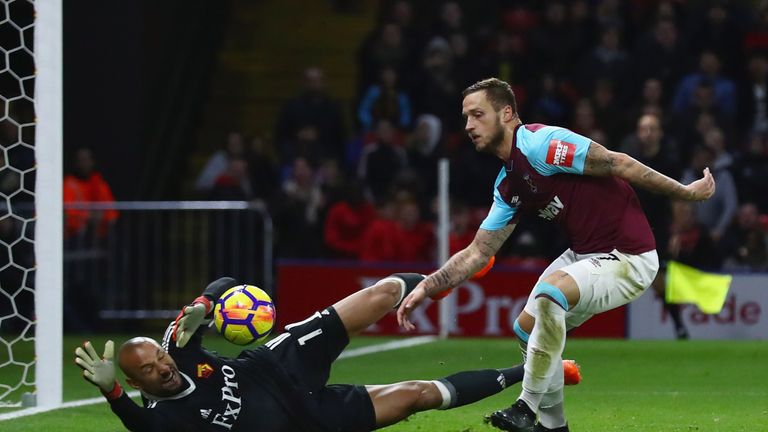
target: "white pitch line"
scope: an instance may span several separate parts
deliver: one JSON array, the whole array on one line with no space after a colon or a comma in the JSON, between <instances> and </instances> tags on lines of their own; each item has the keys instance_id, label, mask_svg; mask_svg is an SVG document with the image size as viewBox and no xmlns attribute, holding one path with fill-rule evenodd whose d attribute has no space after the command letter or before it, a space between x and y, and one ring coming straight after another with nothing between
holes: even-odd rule
<instances>
[{"instance_id":1,"label":"white pitch line","mask_svg":"<svg viewBox=\"0 0 768 432\"><path fill-rule=\"evenodd\" d=\"M356 357L375 353L398 349L416 346L432 342L438 339L434 336L422 336L401 340L397 340L381 344L372 345L345 351L338 357L339 359ZM8 420L37 414L53 410L78 407L107 402L103 397L92 398L67 402L55 407L37 407L25 409L18 411L4 414L0 414L0 421ZM139 395L138 391L132 391L127 394L131 397Z\"/></svg>"},{"instance_id":2,"label":"white pitch line","mask_svg":"<svg viewBox=\"0 0 768 432\"><path fill-rule=\"evenodd\" d=\"M420 336L401 340L397 340L381 344L372 345L349 350L342 352L338 359L349 358L375 353L420 345L432 342L438 339L436 336Z\"/></svg>"},{"instance_id":3,"label":"white pitch line","mask_svg":"<svg viewBox=\"0 0 768 432\"><path fill-rule=\"evenodd\" d=\"M51 407L37 407L25 409L18 411L4 414L0 414L0 421L33 415L53 410L91 405L104 402L106 404L106 400L102 397L97 397L95 398L85 399L66 402L59 406ZM129 397L134 397L139 395L139 391L132 391L127 393Z\"/></svg>"}]
</instances>

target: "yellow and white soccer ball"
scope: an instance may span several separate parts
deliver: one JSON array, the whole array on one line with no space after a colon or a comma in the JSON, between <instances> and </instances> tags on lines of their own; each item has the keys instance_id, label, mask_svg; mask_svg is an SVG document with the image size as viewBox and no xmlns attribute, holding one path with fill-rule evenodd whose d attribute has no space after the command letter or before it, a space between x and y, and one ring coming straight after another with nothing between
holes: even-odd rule
<instances>
[{"instance_id":1,"label":"yellow and white soccer ball","mask_svg":"<svg viewBox=\"0 0 768 432\"><path fill-rule=\"evenodd\" d=\"M272 300L268 294L258 287L251 285L239 285L227 290L216 302L214 312L214 322L217 329L227 340L238 345L246 345L256 341L262 341L268 336L275 323L276 311Z\"/></svg>"}]
</instances>

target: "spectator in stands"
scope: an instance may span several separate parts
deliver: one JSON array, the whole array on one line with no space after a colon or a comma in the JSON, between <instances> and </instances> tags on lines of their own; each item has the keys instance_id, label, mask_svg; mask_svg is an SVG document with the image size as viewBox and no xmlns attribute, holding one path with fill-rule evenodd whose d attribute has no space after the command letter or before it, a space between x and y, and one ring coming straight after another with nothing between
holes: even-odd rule
<instances>
[{"instance_id":1,"label":"spectator in stands","mask_svg":"<svg viewBox=\"0 0 768 432\"><path fill-rule=\"evenodd\" d=\"M363 131L370 131L379 120L386 120L402 129L409 129L412 119L410 97L398 87L398 73L392 67L386 67L380 71L380 79L378 83L368 87L360 103L357 113L359 121Z\"/></svg>"},{"instance_id":2,"label":"spectator in stands","mask_svg":"<svg viewBox=\"0 0 768 432\"><path fill-rule=\"evenodd\" d=\"M330 207L325 221L324 232L325 245L332 257L352 259L358 258L361 253L363 235L371 223L376 217L376 209L365 197L362 187L357 182L347 185L344 198Z\"/></svg>"},{"instance_id":3,"label":"spectator in stands","mask_svg":"<svg viewBox=\"0 0 768 432\"><path fill-rule=\"evenodd\" d=\"M678 150L675 141L665 133L660 118L653 114L644 114L637 119L635 133L624 139L620 150L660 172L673 178L678 178L680 174Z\"/></svg>"},{"instance_id":4,"label":"spectator in stands","mask_svg":"<svg viewBox=\"0 0 768 432\"><path fill-rule=\"evenodd\" d=\"M324 210L330 208L330 206L343 199L346 194L347 184L347 180L336 159L323 159L320 163L315 176L315 181L320 187L325 201ZM323 212L322 219L326 216Z\"/></svg>"},{"instance_id":5,"label":"spectator in stands","mask_svg":"<svg viewBox=\"0 0 768 432\"><path fill-rule=\"evenodd\" d=\"M715 52L706 49L700 54L699 70L684 77L677 88L673 102L673 109L678 113L684 113L693 108L701 108L702 101L700 101L702 89L711 89L712 93L711 102L707 106L714 105L725 116L732 118L736 113L736 88L734 82L721 74L721 61ZM707 83L703 87L702 83Z\"/></svg>"},{"instance_id":6,"label":"spectator in stands","mask_svg":"<svg viewBox=\"0 0 768 432\"><path fill-rule=\"evenodd\" d=\"M518 99L518 105L524 107L528 97L528 86L532 84L539 78L536 72L539 68L534 64L533 57L527 39L522 32L533 27L535 20L532 13L520 7L521 12L512 16L518 16L512 22L514 33L498 33L495 38L495 42L491 48L491 52L485 58L485 63L477 62L476 66L484 76L494 76L507 82L511 85Z\"/></svg>"},{"instance_id":7,"label":"spectator in stands","mask_svg":"<svg viewBox=\"0 0 768 432\"><path fill-rule=\"evenodd\" d=\"M619 143L626 127L616 94L614 82L607 79L601 79L596 81L594 85L593 102L595 121L605 133L606 139L604 142L611 143L610 147L616 147Z\"/></svg>"},{"instance_id":8,"label":"spectator in stands","mask_svg":"<svg viewBox=\"0 0 768 432\"><path fill-rule=\"evenodd\" d=\"M678 141L686 145L680 150L685 154L690 154L692 150L692 146L703 143L708 131L713 128L720 128L731 133L733 123L731 118L724 114L721 108L716 103L714 97L714 88L708 80L700 81L695 90L692 104L684 111L678 113L675 119L675 123L678 130Z\"/></svg>"},{"instance_id":9,"label":"spectator in stands","mask_svg":"<svg viewBox=\"0 0 768 432\"><path fill-rule=\"evenodd\" d=\"M699 52L703 49L710 50L718 56L727 73L734 74L740 72L744 61L741 48L741 42L745 29L751 20L750 12L740 10L740 6L735 1L714 1L710 2L695 2L690 5L690 23L687 33L687 47L693 52Z\"/></svg>"},{"instance_id":10,"label":"spectator in stands","mask_svg":"<svg viewBox=\"0 0 768 432\"><path fill-rule=\"evenodd\" d=\"M398 244L398 261L411 262L429 262L434 259L435 247L434 229L432 223L423 220L421 214L419 203L412 199L400 201L397 210L397 220L398 230L397 234Z\"/></svg>"},{"instance_id":11,"label":"spectator in stands","mask_svg":"<svg viewBox=\"0 0 768 432\"><path fill-rule=\"evenodd\" d=\"M733 171L736 175L739 195L739 199L744 202L750 202L755 203L761 213L768 213L768 170L768 138L763 134L752 134L747 143L746 148L738 157Z\"/></svg>"},{"instance_id":12,"label":"spectator in stands","mask_svg":"<svg viewBox=\"0 0 768 432\"><path fill-rule=\"evenodd\" d=\"M427 262L431 260L434 252L434 234L432 225L428 222L421 220L419 204L411 198L405 197L395 201L387 201L380 210L380 217L370 224L363 237L360 260L371 262L396 261L403 262Z\"/></svg>"},{"instance_id":13,"label":"spectator in stands","mask_svg":"<svg viewBox=\"0 0 768 432\"><path fill-rule=\"evenodd\" d=\"M360 260L368 262L396 261L398 251L396 214L397 210L395 201L391 199L387 199L379 202L377 206L377 214L375 218L368 226L363 234L360 247Z\"/></svg>"},{"instance_id":14,"label":"spectator in stands","mask_svg":"<svg viewBox=\"0 0 768 432\"><path fill-rule=\"evenodd\" d=\"M654 27L641 37L632 63L640 78L645 80L656 78L664 89L674 88L683 72L684 62L680 60L685 57L680 41L678 28L673 19L666 18L657 20Z\"/></svg>"},{"instance_id":15,"label":"spectator in stands","mask_svg":"<svg viewBox=\"0 0 768 432\"><path fill-rule=\"evenodd\" d=\"M747 67L748 79L740 82L739 95L739 121L740 129L749 134L763 134L768 133L768 59L764 53L759 53L751 56Z\"/></svg>"},{"instance_id":16,"label":"spectator in stands","mask_svg":"<svg viewBox=\"0 0 768 432\"><path fill-rule=\"evenodd\" d=\"M461 34L466 33L464 25L464 15L461 5L455 1L448 1L442 4L437 22L432 32L432 35L441 37L447 40L453 35L458 33Z\"/></svg>"},{"instance_id":17,"label":"spectator in stands","mask_svg":"<svg viewBox=\"0 0 768 432\"><path fill-rule=\"evenodd\" d=\"M429 41L423 55L421 68L417 73L412 93L414 100L415 111L421 113L429 113L435 115L441 120L444 130L451 132L459 130L460 126L460 118L452 107L458 102L458 95L459 89L453 69L453 54L449 42L439 36Z\"/></svg>"},{"instance_id":18,"label":"spectator in stands","mask_svg":"<svg viewBox=\"0 0 768 432\"><path fill-rule=\"evenodd\" d=\"M100 202L111 203L115 201L111 189L100 173L96 169L95 161L91 150L86 148L79 148L75 154L74 168L71 174L65 176L63 182L63 200L65 204L78 202L87 203ZM103 210L95 210L73 209L65 209L65 220L64 233L65 237L81 236L86 237L93 235L104 238L110 226L118 219L118 211L113 209Z\"/></svg>"},{"instance_id":19,"label":"spectator in stands","mask_svg":"<svg viewBox=\"0 0 768 432\"><path fill-rule=\"evenodd\" d=\"M681 181L687 184L696 179L696 175L708 166L717 182L717 187L713 196L706 201L695 204L695 216L700 223L707 228L709 237L716 241L718 241L730 223L737 210L738 203L737 193L732 175L727 169L715 169L715 154L713 150L703 145L695 148L689 166L682 174Z\"/></svg>"},{"instance_id":20,"label":"spectator in stands","mask_svg":"<svg viewBox=\"0 0 768 432\"><path fill-rule=\"evenodd\" d=\"M618 27L613 26L604 29L601 34L598 46L593 49L591 53L581 61L579 81L583 89L593 89L597 80L607 80L613 83L616 93L622 95L630 88L629 56L622 46Z\"/></svg>"},{"instance_id":21,"label":"spectator in stands","mask_svg":"<svg viewBox=\"0 0 768 432\"><path fill-rule=\"evenodd\" d=\"M613 149L617 147L620 143L608 141L604 130L597 124L594 111L594 106L591 100L587 98L581 98L576 104L573 115L573 120L570 128L575 132L585 136L589 136L597 142L601 142L605 143L606 147Z\"/></svg>"},{"instance_id":22,"label":"spectator in stands","mask_svg":"<svg viewBox=\"0 0 768 432\"><path fill-rule=\"evenodd\" d=\"M406 141L406 150L409 167L420 177L425 187L425 192L427 196L434 196L436 191L437 177L437 163L438 155L441 150L440 146L442 138L442 125L440 121L436 116L429 114L423 114L416 119L414 131L409 136Z\"/></svg>"},{"instance_id":23,"label":"spectator in stands","mask_svg":"<svg viewBox=\"0 0 768 432\"><path fill-rule=\"evenodd\" d=\"M543 21L533 32L531 52L534 53L534 64L538 65L540 71L551 71L557 77L561 79L571 79L573 65L578 63L580 53L577 49L583 45L581 41L577 40L571 32L567 17L567 11L564 1L548 1L545 6Z\"/></svg>"},{"instance_id":24,"label":"spectator in stands","mask_svg":"<svg viewBox=\"0 0 768 432\"><path fill-rule=\"evenodd\" d=\"M361 46L358 57L360 68L360 90L364 89L378 80L379 71L385 68L391 68L401 74L406 71L406 64L411 55L411 47L407 46L408 41L403 39L402 30L398 25L392 22L388 22L381 25L375 32L375 36L369 39Z\"/></svg>"},{"instance_id":25,"label":"spectator in stands","mask_svg":"<svg viewBox=\"0 0 768 432\"><path fill-rule=\"evenodd\" d=\"M293 162L290 176L283 182L281 195L276 202L274 212L277 223L279 255L283 257L300 258L311 258L319 256L322 244L322 229L320 215L324 207L325 203L321 188L315 181L314 170L309 161L303 158L297 158Z\"/></svg>"},{"instance_id":26,"label":"spectator in stands","mask_svg":"<svg viewBox=\"0 0 768 432\"><path fill-rule=\"evenodd\" d=\"M391 123L386 120L380 120L377 126L376 133L376 142L368 145L364 148L358 169L358 177L363 180L375 199L380 200L388 194L391 185L400 170L404 169L407 165L407 158L405 150L394 143L395 131Z\"/></svg>"},{"instance_id":27,"label":"spectator in stands","mask_svg":"<svg viewBox=\"0 0 768 432\"><path fill-rule=\"evenodd\" d=\"M323 157L341 158L344 152L345 128L339 105L326 91L324 74L321 68L315 67L309 67L304 72L304 89L301 94L287 101L283 106L278 117L275 135L275 142L281 153L282 160L289 163L298 157L310 157L316 155ZM308 143L312 145L303 145Z\"/></svg>"},{"instance_id":28,"label":"spectator in stands","mask_svg":"<svg viewBox=\"0 0 768 432\"><path fill-rule=\"evenodd\" d=\"M279 170L274 147L264 136L255 136L251 138L247 156L250 176L250 184L253 198L269 201L273 196L278 184Z\"/></svg>"},{"instance_id":29,"label":"spectator in stands","mask_svg":"<svg viewBox=\"0 0 768 432\"><path fill-rule=\"evenodd\" d=\"M756 205L752 203L745 203L739 209L735 218L718 243L718 248L724 256L724 270L752 270L763 271L768 270L768 239L759 219L759 213Z\"/></svg>"},{"instance_id":30,"label":"spectator in stands","mask_svg":"<svg viewBox=\"0 0 768 432\"><path fill-rule=\"evenodd\" d=\"M567 99L560 91L557 78L551 73L543 73L540 78L539 88L533 96L531 103L532 122L546 124L564 124L570 115L568 103Z\"/></svg>"},{"instance_id":31,"label":"spectator in stands","mask_svg":"<svg viewBox=\"0 0 768 432\"><path fill-rule=\"evenodd\" d=\"M666 196L652 193L636 187L635 191L648 220L657 246L660 264L660 270L651 285L664 305L665 310L671 315L677 338L687 338L688 333L680 315L679 305L666 302L665 294L666 284L666 264L671 259L670 252L667 246L670 242L670 221L672 217L671 200ZM679 178L678 161L673 141L665 135L659 118L654 115L643 115L637 122L636 133L625 140L622 150L642 163L672 178Z\"/></svg>"},{"instance_id":32,"label":"spectator in stands","mask_svg":"<svg viewBox=\"0 0 768 432\"><path fill-rule=\"evenodd\" d=\"M479 223L474 223L471 210L463 203L454 201L451 206L449 240L449 254L452 255L470 245L474 239Z\"/></svg>"},{"instance_id":33,"label":"spectator in stands","mask_svg":"<svg viewBox=\"0 0 768 432\"><path fill-rule=\"evenodd\" d=\"M648 114L654 115L662 121L662 126L666 128L669 124L669 120L665 119L664 113L666 104L664 100L664 89L661 79L651 77L643 81L641 94L634 100L626 111L626 116L625 120L626 124L633 124L642 116Z\"/></svg>"},{"instance_id":34,"label":"spectator in stands","mask_svg":"<svg viewBox=\"0 0 768 432\"><path fill-rule=\"evenodd\" d=\"M208 196L213 188L217 179L230 167L230 161L234 158L244 158L246 152L243 134L233 131L228 134L226 143L224 147L213 154L208 160L199 175L195 183L195 190L203 196Z\"/></svg>"},{"instance_id":35,"label":"spectator in stands","mask_svg":"<svg viewBox=\"0 0 768 432\"><path fill-rule=\"evenodd\" d=\"M672 217L670 229L671 234L667 253L671 259L699 269L710 270L719 268L719 256L713 252L715 243L709 234L709 229L699 221L693 203L680 201L672 201Z\"/></svg>"},{"instance_id":36,"label":"spectator in stands","mask_svg":"<svg viewBox=\"0 0 768 432\"><path fill-rule=\"evenodd\" d=\"M229 159L227 169L217 177L207 199L214 201L246 201L251 199L253 195L252 193L248 161L243 157L234 157Z\"/></svg>"},{"instance_id":37,"label":"spectator in stands","mask_svg":"<svg viewBox=\"0 0 768 432\"><path fill-rule=\"evenodd\" d=\"M704 137L704 145L710 149L711 149L714 154L714 160L713 165L714 171L723 170L730 170L734 162L734 158L733 157L726 147L726 138L721 129L714 127L707 131L706 135Z\"/></svg>"}]
</instances>

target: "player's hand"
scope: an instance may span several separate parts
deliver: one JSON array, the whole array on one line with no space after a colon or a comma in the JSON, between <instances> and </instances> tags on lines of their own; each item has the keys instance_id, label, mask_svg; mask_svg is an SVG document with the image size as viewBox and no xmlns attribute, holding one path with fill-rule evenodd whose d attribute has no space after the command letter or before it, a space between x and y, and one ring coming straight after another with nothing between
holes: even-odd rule
<instances>
[{"instance_id":1,"label":"player's hand","mask_svg":"<svg viewBox=\"0 0 768 432\"><path fill-rule=\"evenodd\" d=\"M685 200L692 201L701 201L709 198L715 193L715 181L708 167L703 170L703 177L691 183L685 187L688 193L684 198Z\"/></svg>"},{"instance_id":2,"label":"player's hand","mask_svg":"<svg viewBox=\"0 0 768 432\"><path fill-rule=\"evenodd\" d=\"M116 385L115 372L115 368L113 360L114 356L114 344L112 340L108 340L105 345L103 356L99 357L89 340L81 347L77 347L75 351L75 362L83 371L83 377L101 389L103 393L108 393L112 391Z\"/></svg>"},{"instance_id":3,"label":"player's hand","mask_svg":"<svg viewBox=\"0 0 768 432\"><path fill-rule=\"evenodd\" d=\"M191 305L184 307L177 317L174 326L174 336L177 347L182 348L186 345L205 319L205 317L209 311L207 305L201 302L196 302Z\"/></svg>"},{"instance_id":4,"label":"player's hand","mask_svg":"<svg viewBox=\"0 0 768 432\"><path fill-rule=\"evenodd\" d=\"M397 317L399 325L409 332L415 329L415 325L410 321L409 317L413 310L419 306L427 297L425 288L422 280L414 289L402 302L397 312Z\"/></svg>"}]
</instances>

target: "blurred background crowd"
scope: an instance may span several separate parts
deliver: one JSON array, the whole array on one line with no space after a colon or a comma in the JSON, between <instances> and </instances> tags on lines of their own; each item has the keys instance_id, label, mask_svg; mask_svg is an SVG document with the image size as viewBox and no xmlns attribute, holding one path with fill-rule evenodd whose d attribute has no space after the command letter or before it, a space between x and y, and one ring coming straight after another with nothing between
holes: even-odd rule
<instances>
[{"instance_id":1,"label":"blurred background crowd","mask_svg":"<svg viewBox=\"0 0 768 432\"><path fill-rule=\"evenodd\" d=\"M501 161L476 152L462 130L461 91L477 80L495 76L513 85L522 122L564 126L614 150L625 152L662 173L686 183L700 176L703 167L710 167L717 181L716 196L698 205L679 203L642 191L637 191L656 235L660 255L703 268L733 270L768 270L768 1L603 0L538 1L381 1L377 3L377 17L347 62L354 62L355 80L345 80L347 100L339 98L326 83L332 79L324 68L306 63L294 88L283 88L273 128L242 131L233 124L216 148L193 164L186 177L186 194L200 200L260 200L268 207L277 228L276 253L279 258L342 259L369 261L433 261L435 257L435 204L438 158L450 159L451 227L451 254L470 243L492 200L492 189ZM542 266L567 247L560 234L534 218L524 218L498 258L503 263L525 266ZM359 2L338 0L331 2L337 19L362 13ZM74 179L87 179L96 168L88 155L78 151Z\"/></svg>"}]
</instances>

